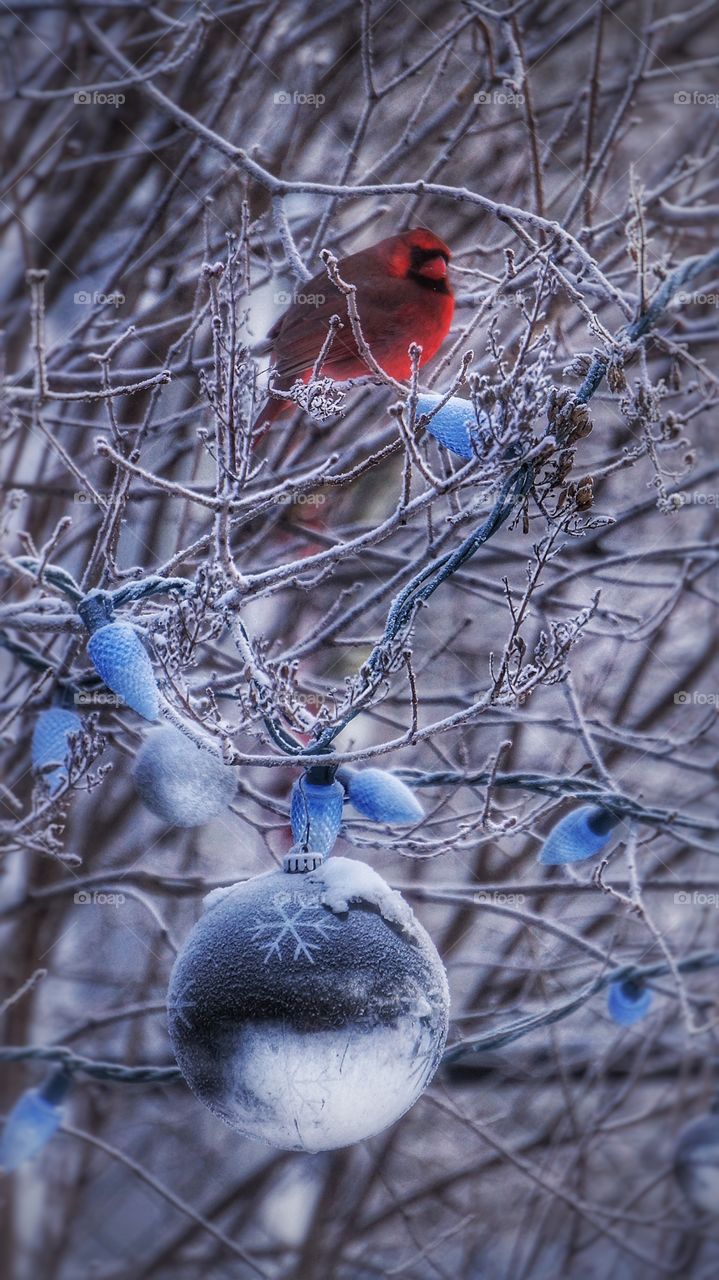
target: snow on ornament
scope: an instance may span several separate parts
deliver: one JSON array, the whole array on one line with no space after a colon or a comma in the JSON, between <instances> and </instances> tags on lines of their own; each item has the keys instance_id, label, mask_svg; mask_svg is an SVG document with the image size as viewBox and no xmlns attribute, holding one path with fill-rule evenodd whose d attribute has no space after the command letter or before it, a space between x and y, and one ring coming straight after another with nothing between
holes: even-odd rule
<instances>
[{"instance_id":1,"label":"snow on ornament","mask_svg":"<svg viewBox=\"0 0 719 1280\"><path fill-rule=\"evenodd\" d=\"M719 1216L719 1114L708 1114L692 1120L680 1133L674 1153L674 1171L675 1177L685 1197L696 1211Z\"/></svg>"},{"instance_id":2,"label":"snow on ornament","mask_svg":"<svg viewBox=\"0 0 719 1280\"><path fill-rule=\"evenodd\" d=\"M449 998L445 971L435 946L404 900L367 864L334 856L302 875L277 870L213 893L205 899L206 910L175 961L168 994L169 1030L179 1068L196 1097L235 1131L282 1149L320 1151L346 1146L383 1131L413 1106L439 1066L447 1034ZM285 866L297 865L289 854Z\"/></svg>"},{"instance_id":3,"label":"snow on ornament","mask_svg":"<svg viewBox=\"0 0 719 1280\"><path fill-rule=\"evenodd\" d=\"M433 414L426 426L426 430L442 445L465 460L471 460L475 455L472 443L473 439L478 439L478 428L472 403L459 397L453 396L437 411L437 406L441 404L443 397L435 393L421 393L417 399L417 416ZM480 417L481 422L488 427L490 422L486 414L482 413Z\"/></svg>"},{"instance_id":4,"label":"snow on ornament","mask_svg":"<svg viewBox=\"0 0 719 1280\"><path fill-rule=\"evenodd\" d=\"M633 979L625 979L612 982L608 990L608 1011L613 1021L619 1025L630 1026L639 1021L647 1014L652 1003L652 991L641 980Z\"/></svg>"},{"instance_id":5,"label":"snow on ornament","mask_svg":"<svg viewBox=\"0 0 719 1280\"><path fill-rule=\"evenodd\" d=\"M566 815L552 828L539 853L538 860L541 865L555 865L580 861L596 855L608 842L614 829L621 819L601 806L582 806Z\"/></svg>"},{"instance_id":6,"label":"snow on ornament","mask_svg":"<svg viewBox=\"0 0 719 1280\"><path fill-rule=\"evenodd\" d=\"M406 784L386 770L373 767L359 770L341 769L337 775L345 788L349 801L360 814L375 822L391 824L411 824L419 822L424 816L423 807Z\"/></svg>"},{"instance_id":7,"label":"snow on ornament","mask_svg":"<svg viewBox=\"0 0 719 1280\"><path fill-rule=\"evenodd\" d=\"M67 763L69 752L68 736L82 733L82 722L78 715L71 711L56 705L41 712L34 725L31 747L31 759L34 768L42 774L51 795L55 794L68 779Z\"/></svg>"},{"instance_id":8,"label":"snow on ornament","mask_svg":"<svg viewBox=\"0 0 719 1280\"><path fill-rule=\"evenodd\" d=\"M135 787L144 805L160 819L178 827L190 828L206 823L223 812L234 799L237 788L237 779L234 767L226 766L212 751L200 748L180 730L168 724L150 730L137 756L132 772Z\"/></svg>"},{"instance_id":9,"label":"snow on ornament","mask_svg":"<svg viewBox=\"0 0 719 1280\"><path fill-rule=\"evenodd\" d=\"M334 778L334 770L326 766L313 766L297 779L292 787L290 803L290 820L294 843L302 849L328 855L334 846L341 826L344 800L344 789Z\"/></svg>"}]
</instances>

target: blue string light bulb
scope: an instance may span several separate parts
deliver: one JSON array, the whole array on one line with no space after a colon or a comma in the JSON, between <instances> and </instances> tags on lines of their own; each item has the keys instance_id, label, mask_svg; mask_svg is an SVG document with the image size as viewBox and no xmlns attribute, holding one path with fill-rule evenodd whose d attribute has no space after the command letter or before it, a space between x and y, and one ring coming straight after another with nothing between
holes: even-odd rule
<instances>
[{"instance_id":1,"label":"blue string light bulb","mask_svg":"<svg viewBox=\"0 0 719 1280\"><path fill-rule=\"evenodd\" d=\"M609 841L614 829L621 819L602 806L587 805L574 810L561 819L550 831L539 852L538 860L541 865L556 865L581 861L594 856L602 850Z\"/></svg>"},{"instance_id":2,"label":"blue string light bulb","mask_svg":"<svg viewBox=\"0 0 719 1280\"><path fill-rule=\"evenodd\" d=\"M417 398L417 416L435 413L426 425L426 429L440 444L467 461L475 456L471 441L478 436L477 423L472 402L453 395L438 411L434 412L444 397L435 393L422 393ZM489 425L489 420L485 414L480 414L481 418Z\"/></svg>"},{"instance_id":3,"label":"blue string light bulb","mask_svg":"<svg viewBox=\"0 0 719 1280\"><path fill-rule=\"evenodd\" d=\"M150 658L138 630L131 623L115 620L110 595L100 590L89 592L78 606L78 613L90 633L87 650L95 669L105 685L141 716L150 721L155 721L159 714L159 694Z\"/></svg>"},{"instance_id":4,"label":"blue string light bulb","mask_svg":"<svg viewBox=\"0 0 719 1280\"><path fill-rule=\"evenodd\" d=\"M614 1022L623 1026L630 1026L639 1021L646 1015L652 1003L652 991L640 980L629 978L615 981L609 986L607 1004L609 1013Z\"/></svg>"},{"instance_id":5,"label":"blue string light bulb","mask_svg":"<svg viewBox=\"0 0 719 1280\"><path fill-rule=\"evenodd\" d=\"M327 856L332 850L341 826L344 800L344 789L334 778L334 770L331 766L317 765L307 770L293 785L290 800L290 818L293 840L296 847L304 852L312 852Z\"/></svg>"},{"instance_id":6,"label":"blue string light bulb","mask_svg":"<svg viewBox=\"0 0 719 1280\"><path fill-rule=\"evenodd\" d=\"M61 1068L51 1074L41 1087L29 1090L22 1095L8 1115L0 1139L0 1165L8 1174L35 1157L52 1138L61 1124L64 1113L63 1103L72 1082L71 1074Z\"/></svg>"},{"instance_id":7,"label":"blue string light bulb","mask_svg":"<svg viewBox=\"0 0 719 1280\"><path fill-rule=\"evenodd\" d=\"M51 795L55 794L68 779L67 759L69 750L68 737L82 733L82 721L76 713L61 706L53 706L41 712L34 725L31 746L31 758L34 769L41 773Z\"/></svg>"},{"instance_id":8,"label":"blue string light bulb","mask_svg":"<svg viewBox=\"0 0 719 1280\"><path fill-rule=\"evenodd\" d=\"M338 779L345 788L348 800L359 813L374 822L390 824L415 824L424 817L424 809L409 787L392 773L378 768L372 767L359 770L342 769L338 770Z\"/></svg>"}]
</instances>

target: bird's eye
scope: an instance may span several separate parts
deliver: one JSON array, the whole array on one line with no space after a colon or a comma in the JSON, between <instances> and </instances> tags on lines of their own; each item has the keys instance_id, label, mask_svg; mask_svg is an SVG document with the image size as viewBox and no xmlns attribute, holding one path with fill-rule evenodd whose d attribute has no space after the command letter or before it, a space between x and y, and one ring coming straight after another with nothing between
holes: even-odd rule
<instances>
[{"instance_id":1,"label":"bird's eye","mask_svg":"<svg viewBox=\"0 0 719 1280\"><path fill-rule=\"evenodd\" d=\"M416 269L417 274L421 275L431 280L439 280L447 278L447 263L444 257L440 254L436 254L419 265Z\"/></svg>"}]
</instances>

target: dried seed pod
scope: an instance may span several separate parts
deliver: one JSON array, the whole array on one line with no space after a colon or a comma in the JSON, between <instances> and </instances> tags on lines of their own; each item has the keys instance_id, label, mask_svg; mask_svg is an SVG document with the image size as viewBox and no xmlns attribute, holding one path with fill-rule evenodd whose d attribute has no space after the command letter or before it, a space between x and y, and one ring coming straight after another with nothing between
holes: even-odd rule
<instances>
[{"instance_id":1,"label":"dried seed pod","mask_svg":"<svg viewBox=\"0 0 719 1280\"><path fill-rule=\"evenodd\" d=\"M590 434L593 428L590 411L586 405L582 404L576 404L571 408L570 421L570 426L567 438L571 442L579 439L584 438Z\"/></svg>"},{"instance_id":2,"label":"dried seed pod","mask_svg":"<svg viewBox=\"0 0 719 1280\"><path fill-rule=\"evenodd\" d=\"M668 412L664 417L661 424L661 431L662 439L668 442L678 439L681 435L682 429L682 425L672 412Z\"/></svg>"},{"instance_id":3,"label":"dried seed pod","mask_svg":"<svg viewBox=\"0 0 719 1280\"><path fill-rule=\"evenodd\" d=\"M627 389L627 383L622 367L619 363L613 362L608 365L606 374L608 385L613 394L619 394L624 393Z\"/></svg>"},{"instance_id":4,"label":"dried seed pod","mask_svg":"<svg viewBox=\"0 0 719 1280\"><path fill-rule=\"evenodd\" d=\"M582 379L586 376L591 366L592 362L591 356L584 353L577 353L564 370L565 375Z\"/></svg>"},{"instance_id":5,"label":"dried seed pod","mask_svg":"<svg viewBox=\"0 0 719 1280\"><path fill-rule=\"evenodd\" d=\"M567 388L559 388L553 387L550 392L547 405L547 418L550 423L555 423L567 405L573 398L573 394L571 390Z\"/></svg>"},{"instance_id":6,"label":"dried seed pod","mask_svg":"<svg viewBox=\"0 0 719 1280\"><path fill-rule=\"evenodd\" d=\"M575 499L577 510L583 511L592 507L594 498L593 488L594 482L592 476L585 476L577 483L576 499Z\"/></svg>"}]
</instances>

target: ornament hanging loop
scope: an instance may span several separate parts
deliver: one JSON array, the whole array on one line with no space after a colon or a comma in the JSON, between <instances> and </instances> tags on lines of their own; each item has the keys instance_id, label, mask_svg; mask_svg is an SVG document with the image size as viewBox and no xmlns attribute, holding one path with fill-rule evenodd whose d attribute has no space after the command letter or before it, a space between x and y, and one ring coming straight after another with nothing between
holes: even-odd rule
<instances>
[{"instance_id":1,"label":"ornament hanging loop","mask_svg":"<svg viewBox=\"0 0 719 1280\"><path fill-rule=\"evenodd\" d=\"M316 870L325 860L323 853L312 851L303 851L300 846L295 845L283 858L283 869L285 873L292 874L305 873Z\"/></svg>"}]
</instances>

